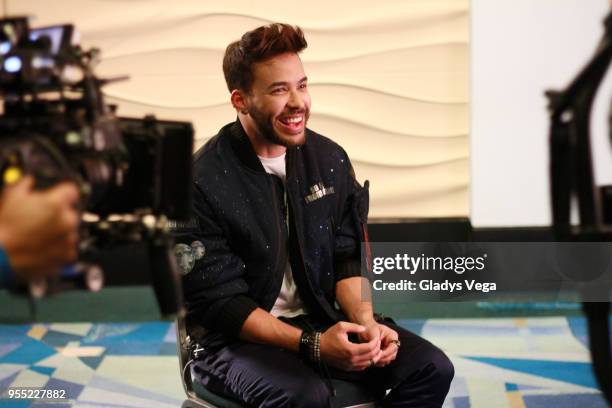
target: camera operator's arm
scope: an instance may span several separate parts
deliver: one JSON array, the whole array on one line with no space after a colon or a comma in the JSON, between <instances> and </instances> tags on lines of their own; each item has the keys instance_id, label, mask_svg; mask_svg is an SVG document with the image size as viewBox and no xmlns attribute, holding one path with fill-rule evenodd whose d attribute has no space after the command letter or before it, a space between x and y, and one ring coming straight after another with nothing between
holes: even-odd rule
<instances>
[{"instance_id":1,"label":"camera operator's arm","mask_svg":"<svg viewBox=\"0 0 612 408\"><path fill-rule=\"evenodd\" d=\"M60 267L76 258L79 218L78 212L75 208L79 198L78 190L73 184L63 183L47 190L41 191L33 190L33 180L29 176L13 185L6 187L0 196L0 244L9 264L1 268L4 276L11 272L20 280L56 273Z\"/></svg>"}]
</instances>

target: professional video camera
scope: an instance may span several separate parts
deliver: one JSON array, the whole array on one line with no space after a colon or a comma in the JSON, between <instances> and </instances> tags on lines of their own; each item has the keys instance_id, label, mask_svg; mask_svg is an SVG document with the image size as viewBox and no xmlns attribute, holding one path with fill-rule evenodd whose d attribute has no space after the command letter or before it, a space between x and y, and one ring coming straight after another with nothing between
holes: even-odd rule
<instances>
[{"instance_id":1,"label":"professional video camera","mask_svg":"<svg viewBox=\"0 0 612 408\"><path fill-rule=\"evenodd\" d=\"M81 188L83 216L80 249L81 270L76 276L91 275L94 279L93 287L100 286L100 268L87 266L96 251L123 243L144 241L148 243L153 282L161 311L165 314L175 313L181 303L179 283L167 228L168 219L179 220L188 218L190 209L190 190L193 131L190 123L158 120L152 116L141 119L115 117L113 108L105 104L100 87L115 80L98 79L92 71L100 53L96 48L85 52L76 43L72 24L31 29L26 18L0 19L0 91L3 101L3 110L0 116L0 188L27 174L34 175L36 188L43 189L65 180L75 181Z\"/></svg>"}]
</instances>

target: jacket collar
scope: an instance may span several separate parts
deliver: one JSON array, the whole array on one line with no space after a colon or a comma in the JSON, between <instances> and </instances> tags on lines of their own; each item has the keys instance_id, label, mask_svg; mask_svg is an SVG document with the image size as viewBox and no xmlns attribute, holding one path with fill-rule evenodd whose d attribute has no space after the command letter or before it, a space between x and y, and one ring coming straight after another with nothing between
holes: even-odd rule
<instances>
[{"instance_id":1,"label":"jacket collar","mask_svg":"<svg viewBox=\"0 0 612 408\"><path fill-rule=\"evenodd\" d=\"M237 118L230 128L230 142L232 149L239 160L241 162L247 167L254 171L265 173L265 170L261 162L257 156L247 135L239 120Z\"/></svg>"},{"instance_id":2,"label":"jacket collar","mask_svg":"<svg viewBox=\"0 0 612 408\"><path fill-rule=\"evenodd\" d=\"M254 171L259 172L266 173L266 172L262 164L254 150L252 145L242 125L238 119L230 126L230 144L234 153L242 164ZM294 155L295 148L287 148L287 160Z\"/></svg>"}]
</instances>

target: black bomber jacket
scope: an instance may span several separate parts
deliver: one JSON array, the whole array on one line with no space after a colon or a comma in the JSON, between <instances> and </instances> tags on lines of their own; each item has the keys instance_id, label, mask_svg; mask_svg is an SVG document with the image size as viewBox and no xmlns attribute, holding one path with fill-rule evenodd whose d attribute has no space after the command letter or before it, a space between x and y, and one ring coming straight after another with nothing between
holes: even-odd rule
<instances>
[{"instance_id":1,"label":"black bomber jacket","mask_svg":"<svg viewBox=\"0 0 612 408\"><path fill-rule=\"evenodd\" d=\"M220 132L196 152L193 165L194 189L193 217L189 222L176 225L174 231L177 244L175 248L181 266L188 326L198 325L206 329L204 343L222 343L237 336L250 313L258 306L269 312L279 295L288 255L299 294L308 312L325 322L333 323L345 317L335 306L335 283L341 279L361 275L361 243L367 236L368 191L357 183L346 151L329 139L307 129L305 144L287 149L286 160L287 171L286 190L279 178L266 173L240 123L236 121L223 127Z\"/></svg>"}]
</instances>

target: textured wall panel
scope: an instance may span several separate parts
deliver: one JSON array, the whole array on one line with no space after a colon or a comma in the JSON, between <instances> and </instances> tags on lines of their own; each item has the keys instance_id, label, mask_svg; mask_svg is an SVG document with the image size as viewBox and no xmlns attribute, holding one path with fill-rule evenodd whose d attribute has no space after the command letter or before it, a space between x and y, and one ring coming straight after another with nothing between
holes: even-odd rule
<instances>
[{"instance_id":1,"label":"textured wall panel","mask_svg":"<svg viewBox=\"0 0 612 408\"><path fill-rule=\"evenodd\" d=\"M235 118L221 72L222 55L226 45L248 30L265 23L281 21L300 25L305 31L310 46L302 56L308 76L313 103L310 127L340 143L351 155L359 180L371 180L371 217L427 217L468 215L469 161L468 136L469 78L469 0L450 0L328 1L314 0L307 4L282 1L255 2L244 0L227 2L147 0L7 0L9 14L28 14L37 16L34 26L73 21L80 30L82 45L102 48L103 59L97 70L101 76L131 75L130 81L115 84L105 89L110 102L119 104L119 113L125 115L157 114L161 118L188 120L194 122L198 147L225 123Z\"/></svg>"}]
</instances>

